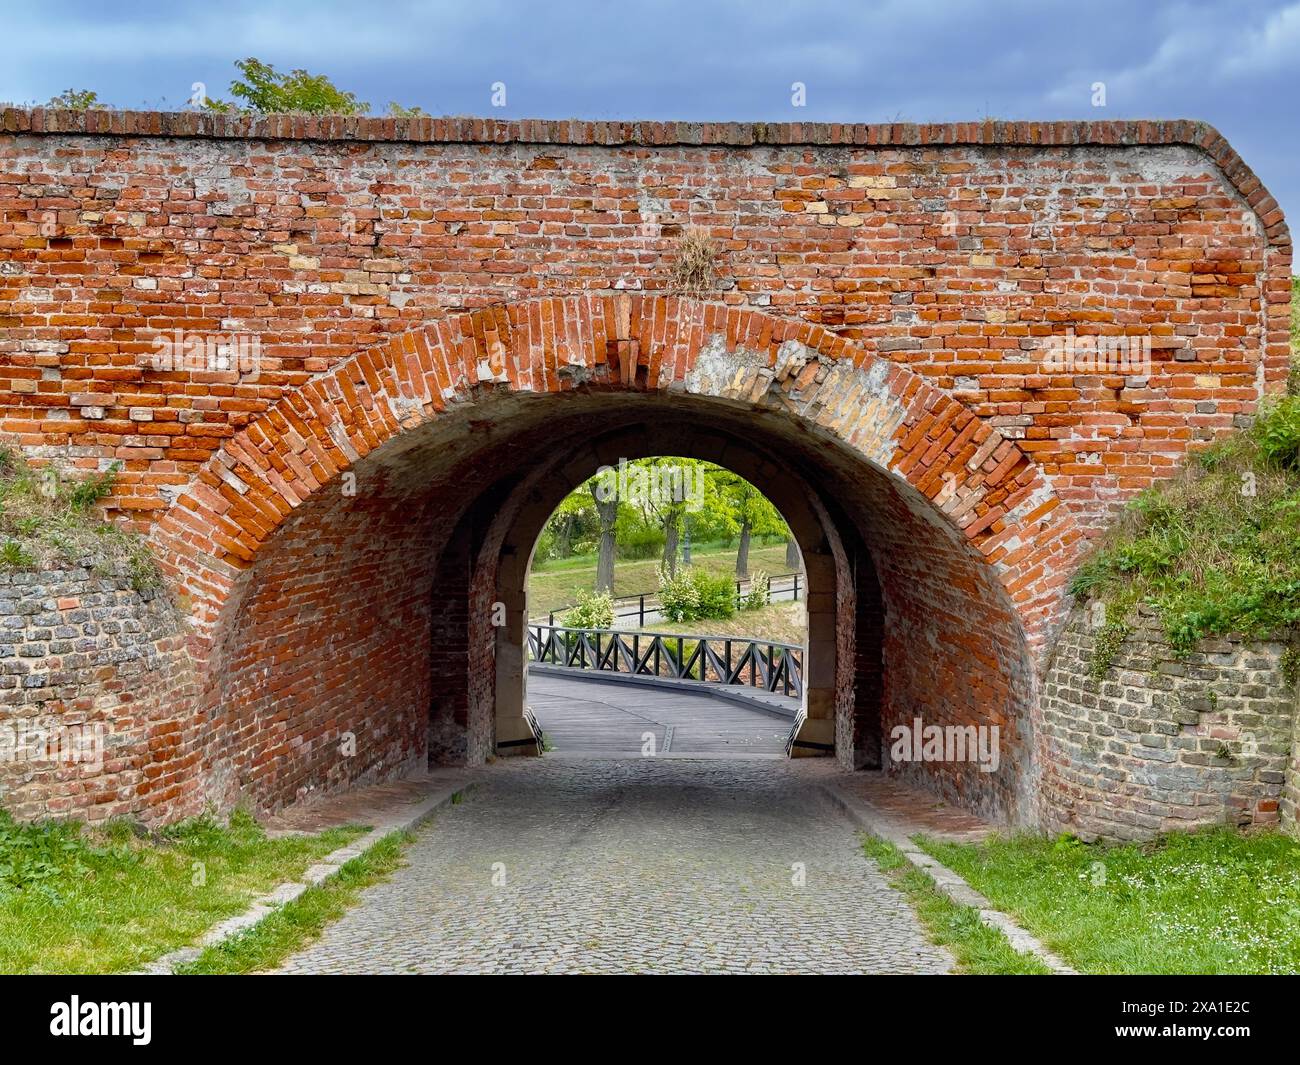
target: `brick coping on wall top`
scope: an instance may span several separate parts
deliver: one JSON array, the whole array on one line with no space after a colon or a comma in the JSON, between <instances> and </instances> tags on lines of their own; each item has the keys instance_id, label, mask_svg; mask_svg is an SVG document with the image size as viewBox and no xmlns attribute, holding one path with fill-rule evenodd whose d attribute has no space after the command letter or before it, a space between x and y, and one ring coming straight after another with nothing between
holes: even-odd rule
<instances>
[{"instance_id":1,"label":"brick coping on wall top","mask_svg":"<svg viewBox=\"0 0 1300 1065\"><path fill-rule=\"evenodd\" d=\"M934 124L766 123L719 123L526 119L506 120L475 117L387 117L225 114L200 112L77 110L9 107L0 116L0 133L181 137L235 139L436 143L527 144L574 146L835 146L848 147L987 146L1024 147L1115 147L1185 145L1205 152L1259 216L1270 244L1289 247L1291 240L1280 206L1240 156L1213 126L1196 120L994 121Z\"/></svg>"}]
</instances>

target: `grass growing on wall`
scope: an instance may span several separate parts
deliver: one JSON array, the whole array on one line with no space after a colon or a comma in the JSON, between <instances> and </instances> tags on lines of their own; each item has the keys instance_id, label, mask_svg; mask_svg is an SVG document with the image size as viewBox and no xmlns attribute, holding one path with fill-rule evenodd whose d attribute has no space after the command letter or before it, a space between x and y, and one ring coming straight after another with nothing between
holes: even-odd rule
<instances>
[{"instance_id":1,"label":"grass growing on wall","mask_svg":"<svg viewBox=\"0 0 1300 1065\"><path fill-rule=\"evenodd\" d=\"M64 477L52 465L33 470L16 449L0 446L0 571L37 569L47 564L78 563L87 560L101 572L123 563L137 590L158 586L161 579L149 551L139 537L97 517L98 504L113 490L117 468L79 478Z\"/></svg>"},{"instance_id":2,"label":"grass growing on wall","mask_svg":"<svg viewBox=\"0 0 1300 1065\"><path fill-rule=\"evenodd\" d=\"M1175 651L1187 651L1198 638L1232 632L1263 638L1300 624L1300 395L1291 394L1266 402L1253 426L1193 456L1182 474L1139 495L1072 579L1071 591L1080 598L1100 601L1106 607L1098 633L1094 675L1103 675L1128 634L1130 613L1139 602L1153 606Z\"/></svg>"}]
</instances>

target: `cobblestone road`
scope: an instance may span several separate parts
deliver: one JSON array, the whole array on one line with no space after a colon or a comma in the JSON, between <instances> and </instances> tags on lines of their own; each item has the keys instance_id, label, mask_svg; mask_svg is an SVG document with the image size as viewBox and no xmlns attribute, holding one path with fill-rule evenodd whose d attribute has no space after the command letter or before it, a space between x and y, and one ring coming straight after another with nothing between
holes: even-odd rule
<instances>
[{"instance_id":1,"label":"cobblestone road","mask_svg":"<svg viewBox=\"0 0 1300 1065\"><path fill-rule=\"evenodd\" d=\"M832 806L798 765L780 760L566 759L552 755L542 759L511 759L482 771L482 781L460 804L443 809L410 846L407 866L364 893L362 902L284 966L283 971L419 973L642 972L945 972L953 964L947 952L928 943L908 905L862 854L854 826ZM796 887L797 863L802 863L805 882Z\"/></svg>"}]
</instances>

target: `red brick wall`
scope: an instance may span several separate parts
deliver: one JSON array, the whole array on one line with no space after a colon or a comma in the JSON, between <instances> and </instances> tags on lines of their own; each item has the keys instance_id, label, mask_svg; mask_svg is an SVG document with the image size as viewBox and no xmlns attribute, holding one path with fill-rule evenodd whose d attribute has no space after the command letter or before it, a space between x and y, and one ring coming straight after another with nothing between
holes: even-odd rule
<instances>
[{"instance_id":1,"label":"red brick wall","mask_svg":"<svg viewBox=\"0 0 1300 1065\"><path fill-rule=\"evenodd\" d=\"M1036 675L1065 606L1062 588L1083 541L1120 501L1175 469L1190 446L1232 426L1286 373L1290 241L1276 204L1215 131L1193 123L850 127L763 127L274 119L5 112L0 140L0 426L34 456L92 468L114 459L126 464L115 507L148 530L193 612L192 654L206 685L208 791L278 805L308 790L376 776L425 755L430 703L441 697L467 722L470 751L490 751L493 559L437 558L471 505L502 477L517 477L547 454L546 417L526 425L509 396L611 396L567 426L570 434L608 430L636 395L660 394L687 418L734 423L770 446L799 450L794 473L839 506L875 565L883 611L883 727L910 717L999 724L1013 755L996 781L959 767L910 767L942 791L994 812L1026 811L1041 770ZM1149 379L1041 372L1043 342L1068 330L1149 338L1155 363ZM256 373L142 368L158 330L256 339L262 350ZM720 287L698 302L666 297L677 236L688 226L705 227L720 246ZM332 754L341 732L356 732L359 754L344 761ZM341 494L345 472L361 481L355 498ZM466 552L488 542L466 532Z\"/></svg>"}]
</instances>

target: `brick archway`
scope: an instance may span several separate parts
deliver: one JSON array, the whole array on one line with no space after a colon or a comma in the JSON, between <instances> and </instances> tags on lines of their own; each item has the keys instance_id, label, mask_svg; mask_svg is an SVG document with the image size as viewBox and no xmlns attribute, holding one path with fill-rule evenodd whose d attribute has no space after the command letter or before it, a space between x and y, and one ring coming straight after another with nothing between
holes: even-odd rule
<instances>
[{"instance_id":1,"label":"brick archway","mask_svg":"<svg viewBox=\"0 0 1300 1065\"><path fill-rule=\"evenodd\" d=\"M667 297L591 296L523 302L455 316L366 350L306 384L222 446L159 523L152 537L167 570L191 602L199 641L210 635L239 577L272 533L306 499L386 443L440 416L478 386L541 393L594 389L682 392L755 404L778 403L789 416L842 441L933 504L994 568L1021 616L1030 646L1040 648L1060 614L1061 562L1080 536L1045 479L1016 443L978 419L958 400L896 364L877 358L822 328L746 310Z\"/></svg>"},{"instance_id":2,"label":"brick archway","mask_svg":"<svg viewBox=\"0 0 1300 1065\"><path fill-rule=\"evenodd\" d=\"M539 410L566 412L569 433L594 418L622 416L632 403L705 420L790 450L823 500L853 497L863 540L885 587L885 654L892 662L884 698L894 719L947 703L1014 725L1020 763L1014 780L995 793L969 774L933 780L940 789L1009 817L1035 818L1035 666L1064 607L1062 588L1081 538L1070 516L1020 447L905 367L884 361L818 327L745 310L668 297L602 295L519 302L452 317L371 348L311 380L225 444L154 528L153 539L164 565L191 605L193 652L206 688L196 720L210 794L253 786L262 803L278 804L310 790L383 775L422 749L420 714L432 698L428 673L411 660L384 670L365 691L332 701L311 685L322 667L303 662L302 642L330 648L329 684L344 687L377 654L423 623L417 589L436 580L427 558L439 558L438 581L455 583L458 569L445 566L455 530L425 535L432 510L470 530L471 553L480 550L507 488L517 488L522 453L541 454L556 418ZM376 721L396 699L405 707L358 766L323 765L320 745L345 729L344 708L365 704ZM421 462L432 453L462 462L435 503L427 492ZM333 623L312 598L340 584L357 590ZM367 522L348 523L350 478L361 480ZM293 723L293 708L313 700L326 708L304 732ZM275 634L287 624L305 626L294 649ZM399 584L392 598L379 598L374 588ZM374 555L383 542L400 565ZM515 473L504 488L492 467Z\"/></svg>"}]
</instances>

